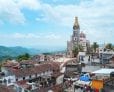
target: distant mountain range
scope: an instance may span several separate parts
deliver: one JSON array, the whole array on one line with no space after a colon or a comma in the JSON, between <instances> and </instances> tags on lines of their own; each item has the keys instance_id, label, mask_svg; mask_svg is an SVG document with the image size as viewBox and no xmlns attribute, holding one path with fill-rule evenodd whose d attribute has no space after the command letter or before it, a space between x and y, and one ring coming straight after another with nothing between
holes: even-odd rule
<instances>
[{"instance_id":1,"label":"distant mountain range","mask_svg":"<svg viewBox=\"0 0 114 92\"><path fill-rule=\"evenodd\" d=\"M27 48L19 46L13 47L0 46L0 60L5 59L3 58L13 57L17 57L19 55L26 54L24 53L29 53L30 55L34 55L42 53L48 53L46 52L51 53L55 53L59 51L59 52L63 52L65 50L57 49L59 50L55 49L56 50L48 49L41 49Z\"/></svg>"},{"instance_id":2,"label":"distant mountain range","mask_svg":"<svg viewBox=\"0 0 114 92\"><path fill-rule=\"evenodd\" d=\"M12 47L0 46L0 57L5 56L10 56L14 57L20 55L27 53L32 54L32 55L35 54L41 53L41 51L36 49L31 49L18 46L14 47Z\"/></svg>"}]
</instances>

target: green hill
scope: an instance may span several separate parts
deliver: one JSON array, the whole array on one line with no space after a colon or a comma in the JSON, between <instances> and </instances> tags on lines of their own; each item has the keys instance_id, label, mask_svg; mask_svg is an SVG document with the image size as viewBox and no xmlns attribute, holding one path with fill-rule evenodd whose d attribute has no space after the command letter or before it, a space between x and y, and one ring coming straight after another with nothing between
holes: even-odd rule
<instances>
[{"instance_id":1,"label":"green hill","mask_svg":"<svg viewBox=\"0 0 114 92\"><path fill-rule=\"evenodd\" d=\"M33 49L33 48L25 48L20 46L16 46L16 47L6 47L6 46L0 46L0 61L5 60L5 59L14 58L20 55L23 55L23 54L27 53L31 55L41 54L40 53L51 53L51 54L55 54L55 53L64 53L65 51L61 49L59 50L59 49L58 50L57 49L54 49L54 50L53 49L40 49L40 48L39 49ZM40 49L40 50L39 49Z\"/></svg>"},{"instance_id":2,"label":"green hill","mask_svg":"<svg viewBox=\"0 0 114 92\"><path fill-rule=\"evenodd\" d=\"M0 46L0 61L8 58L14 58L18 56L19 55L26 54L24 53L29 53L30 55L34 55L42 52L39 50L34 49L30 49L18 46L14 47L12 47Z\"/></svg>"}]
</instances>

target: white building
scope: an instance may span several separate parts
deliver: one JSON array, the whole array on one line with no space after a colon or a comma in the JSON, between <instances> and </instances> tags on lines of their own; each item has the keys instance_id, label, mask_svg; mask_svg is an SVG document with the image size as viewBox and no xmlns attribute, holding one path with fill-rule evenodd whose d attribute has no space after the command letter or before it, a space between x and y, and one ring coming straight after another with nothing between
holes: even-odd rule
<instances>
[{"instance_id":1,"label":"white building","mask_svg":"<svg viewBox=\"0 0 114 92\"><path fill-rule=\"evenodd\" d=\"M51 63L36 65L37 64L33 65L31 62L31 64L25 64L24 68L23 65L16 66L19 64L12 66L14 65L9 64L11 65L6 65L2 66L2 71L4 74L4 76L2 78L2 83L8 86L13 85L13 83L17 82L18 81L29 80L27 81L32 80L37 78L39 81L39 82L45 79L48 80L46 79L51 79L52 76L53 78L54 73L56 70L56 69L60 69L59 68L58 66L54 67L56 66L53 67L53 64L55 63ZM58 72L60 71L57 70ZM27 66L29 65L29 67Z\"/></svg>"}]
</instances>

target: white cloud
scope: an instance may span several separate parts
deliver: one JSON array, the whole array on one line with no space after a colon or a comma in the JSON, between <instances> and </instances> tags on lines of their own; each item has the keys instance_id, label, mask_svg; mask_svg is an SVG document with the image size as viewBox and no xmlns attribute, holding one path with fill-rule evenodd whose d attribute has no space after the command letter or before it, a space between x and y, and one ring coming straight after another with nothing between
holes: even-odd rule
<instances>
[{"instance_id":1,"label":"white cloud","mask_svg":"<svg viewBox=\"0 0 114 92\"><path fill-rule=\"evenodd\" d=\"M59 0L51 0L55 3Z\"/></svg>"},{"instance_id":2,"label":"white cloud","mask_svg":"<svg viewBox=\"0 0 114 92\"><path fill-rule=\"evenodd\" d=\"M25 8L33 10L38 10L41 6L40 7L40 2L37 0L17 0L17 3L20 8Z\"/></svg>"},{"instance_id":3,"label":"white cloud","mask_svg":"<svg viewBox=\"0 0 114 92\"><path fill-rule=\"evenodd\" d=\"M79 21L81 29L81 31L82 31L86 32L87 36L88 34L91 41L99 41L104 39L104 37L106 41L109 41L108 37L110 37L110 41L112 41L113 37L111 33L109 33L107 32L111 31L113 34L114 26L114 11L114 4L113 0L107 0L103 1L97 0L81 0L81 3L78 5L72 4L62 5L58 5L52 6L48 4L43 4L42 10L43 10L45 15L44 17L50 22L52 22L58 25L65 27L72 28L73 23L74 21L74 17L77 16L79 17ZM105 32L109 34L102 34ZM93 36L96 35L98 36ZM96 38L93 38L94 37Z\"/></svg>"},{"instance_id":4,"label":"white cloud","mask_svg":"<svg viewBox=\"0 0 114 92\"><path fill-rule=\"evenodd\" d=\"M25 23L26 19L23 12L22 13L22 9L26 8L27 9L34 10L38 10L40 7L40 2L37 0L0 0L0 21L7 22L9 21L15 23L21 23L21 24Z\"/></svg>"},{"instance_id":5,"label":"white cloud","mask_svg":"<svg viewBox=\"0 0 114 92\"><path fill-rule=\"evenodd\" d=\"M44 38L53 40L55 39L58 40L56 39L60 39L62 38L58 35L54 34L50 34L46 36L44 36Z\"/></svg>"},{"instance_id":6,"label":"white cloud","mask_svg":"<svg viewBox=\"0 0 114 92\"><path fill-rule=\"evenodd\" d=\"M61 39L63 38L59 35L50 33L47 34L43 33L15 33L11 34L0 34L0 42L1 46L2 44L7 46L11 45L9 46L27 46L25 47L34 46L62 46L63 45L63 41ZM67 44L65 42L64 40L64 44ZM60 43L62 44L57 44Z\"/></svg>"},{"instance_id":7,"label":"white cloud","mask_svg":"<svg viewBox=\"0 0 114 92\"><path fill-rule=\"evenodd\" d=\"M38 0L0 0L0 23L6 22L8 20L18 23L23 23L27 20L21 10L27 8L25 9L35 10L37 13L39 10L43 12L43 16L39 17L36 18L36 21L41 21L51 23L51 22L57 25L68 28L72 28L73 23L74 21L74 17L77 16L79 17L79 21L81 29L81 31L87 32L86 33L90 40L95 41L96 39L96 41L101 39L102 41L105 37L106 41L110 41L109 40L108 38L113 39L113 33L109 33L114 31L114 26L113 28L114 22L114 4L113 0L103 0L105 1L99 0L81 0L80 4L54 5L47 4L42 2ZM34 34L17 34L19 33L15 34L15 37L20 38L25 38L29 39L36 38L40 39L41 38L41 36L39 37L38 35ZM47 38L53 38L58 39L59 37L59 36L48 34L49 35L42 36L42 37ZM73 29L69 30L70 31ZM103 33L106 32L105 34Z\"/></svg>"},{"instance_id":8,"label":"white cloud","mask_svg":"<svg viewBox=\"0 0 114 92\"><path fill-rule=\"evenodd\" d=\"M0 19L0 27L3 23Z\"/></svg>"},{"instance_id":9,"label":"white cloud","mask_svg":"<svg viewBox=\"0 0 114 92\"><path fill-rule=\"evenodd\" d=\"M3 38L7 38L11 39L9 38L16 39L29 39L27 40L32 39L34 39L47 40L47 39L50 40L48 39L53 40L57 40L62 38L60 37L62 36L51 33L46 34L42 33L43 34L39 33L15 33L11 34L0 34L0 38L5 39Z\"/></svg>"},{"instance_id":10,"label":"white cloud","mask_svg":"<svg viewBox=\"0 0 114 92\"><path fill-rule=\"evenodd\" d=\"M21 11L21 10L25 8L28 9L35 10L39 10L39 9L43 11L45 16L44 16L41 18L36 18L37 21L49 21L54 22L60 25L69 26L70 23L73 23L73 20L74 16L79 16L79 20L85 24L86 24L90 23L91 25L98 24L100 21L101 23L106 22L111 20L112 19L108 20L110 18L106 18L106 21L103 20L105 17L105 16L112 17L114 16L114 12L113 14L114 9L114 5L113 0L107 0L103 1L97 0L81 0L79 5L72 4L62 5L58 5L52 6L48 4L42 2L38 0L0 0L0 20L7 21L7 20L14 21L18 23L24 23L26 19Z\"/></svg>"},{"instance_id":11,"label":"white cloud","mask_svg":"<svg viewBox=\"0 0 114 92\"><path fill-rule=\"evenodd\" d=\"M96 24L101 21L101 23L109 21L107 22L112 22L109 20L109 16L110 17L112 16L113 18L114 12L113 14L114 7L112 3L111 6L107 4L105 5L104 1L103 4L101 0L101 2L97 2L100 0L94 0L94 2L90 2L92 3L88 6L88 4L82 2L82 3L79 4L81 5L64 5L52 6L48 4L43 4L43 10L45 14L45 18L46 17L50 19L59 24L63 24L67 26L71 23L73 22L73 18L76 16L80 17L79 18L79 21L88 23L92 24L90 23ZM111 0L108 2L113 1ZM105 17L108 16L108 18ZM105 21L103 20L106 19ZM85 0L87 1L89 0Z\"/></svg>"},{"instance_id":12,"label":"white cloud","mask_svg":"<svg viewBox=\"0 0 114 92\"><path fill-rule=\"evenodd\" d=\"M39 22L39 21L42 22L48 22L49 20L45 17L37 17L35 20Z\"/></svg>"},{"instance_id":13,"label":"white cloud","mask_svg":"<svg viewBox=\"0 0 114 92\"><path fill-rule=\"evenodd\" d=\"M32 39L37 38L35 39L40 38L38 35L32 33L24 34L20 33L16 33L11 36L11 37L19 39L26 39L24 38L28 39Z\"/></svg>"},{"instance_id":14,"label":"white cloud","mask_svg":"<svg viewBox=\"0 0 114 92\"><path fill-rule=\"evenodd\" d=\"M23 23L25 22L25 18L23 14L23 12L22 14L20 10L14 1L12 0L0 0L0 20L3 21L8 21L9 19L10 22Z\"/></svg>"}]
</instances>

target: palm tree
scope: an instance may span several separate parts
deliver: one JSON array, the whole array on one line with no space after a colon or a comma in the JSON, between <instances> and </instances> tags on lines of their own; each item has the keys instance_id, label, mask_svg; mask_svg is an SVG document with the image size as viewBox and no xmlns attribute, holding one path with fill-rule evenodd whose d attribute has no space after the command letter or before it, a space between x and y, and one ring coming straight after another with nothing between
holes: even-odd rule
<instances>
[{"instance_id":1,"label":"palm tree","mask_svg":"<svg viewBox=\"0 0 114 92\"><path fill-rule=\"evenodd\" d=\"M112 44L110 43L108 43L105 47L106 49L113 50L114 49Z\"/></svg>"},{"instance_id":2,"label":"palm tree","mask_svg":"<svg viewBox=\"0 0 114 92\"><path fill-rule=\"evenodd\" d=\"M94 42L92 46L92 47L94 51L95 54L96 50L99 46L97 43L98 42Z\"/></svg>"},{"instance_id":3,"label":"palm tree","mask_svg":"<svg viewBox=\"0 0 114 92\"><path fill-rule=\"evenodd\" d=\"M79 50L78 51L78 46L76 46L74 47L72 53L73 51L73 55L75 58L78 54Z\"/></svg>"},{"instance_id":4,"label":"palm tree","mask_svg":"<svg viewBox=\"0 0 114 92\"><path fill-rule=\"evenodd\" d=\"M83 46L81 45L79 45L79 51L83 52L84 50Z\"/></svg>"},{"instance_id":5,"label":"palm tree","mask_svg":"<svg viewBox=\"0 0 114 92\"><path fill-rule=\"evenodd\" d=\"M78 45L74 47L73 52L75 58L78 54L78 52L81 52L79 51L83 52L83 47L80 45Z\"/></svg>"}]
</instances>

